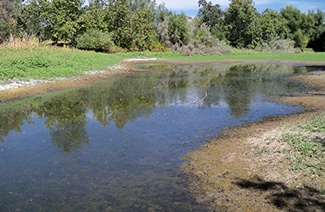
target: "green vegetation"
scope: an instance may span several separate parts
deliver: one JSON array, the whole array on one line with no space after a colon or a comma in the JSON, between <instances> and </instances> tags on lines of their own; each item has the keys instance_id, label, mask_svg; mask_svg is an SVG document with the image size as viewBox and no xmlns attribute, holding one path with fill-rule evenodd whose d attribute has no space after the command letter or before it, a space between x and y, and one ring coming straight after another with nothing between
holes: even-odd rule
<instances>
[{"instance_id":1,"label":"green vegetation","mask_svg":"<svg viewBox=\"0 0 325 212\"><path fill-rule=\"evenodd\" d=\"M294 171L300 171L304 170L307 174L307 172L314 174L323 175L325 171L325 156L323 153L325 150L325 146L321 143L316 141L310 136L299 134L284 134L281 138L282 141L288 143L290 146L282 151L285 151L290 164L290 168Z\"/></svg>"},{"instance_id":2,"label":"green vegetation","mask_svg":"<svg viewBox=\"0 0 325 212\"><path fill-rule=\"evenodd\" d=\"M39 47L35 48L25 48L21 49L7 48L0 50L0 80L16 78L21 79L48 79L58 77L68 77L80 75L89 70L106 70L110 66L114 65L126 58L136 57L142 55L142 53L130 53L110 54L110 55L102 53L90 52L73 49L65 49L54 47Z\"/></svg>"},{"instance_id":3,"label":"green vegetation","mask_svg":"<svg viewBox=\"0 0 325 212\"><path fill-rule=\"evenodd\" d=\"M183 56L176 52L137 52L108 54L91 51L83 51L75 49L52 47L36 47L34 48L0 48L0 80L13 79L49 79L59 77L68 77L82 75L84 72L92 70L108 70L108 67L115 65L127 58L144 57L150 58L155 57L162 59L193 62L198 61L225 60L282 60L305 61L320 61L324 62L325 53L308 53L292 54L270 53L246 52L238 51L229 55L211 55Z\"/></svg>"},{"instance_id":4,"label":"green vegetation","mask_svg":"<svg viewBox=\"0 0 325 212\"><path fill-rule=\"evenodd\" d=\"M290 5L278 11L267 9L261 13L257 12L253 0L231 0L228 9L222 10L220 4L214 4L205 0L198 0L199 11L196 18L186 17L185 13L175 14L168 10L163 4L159 5L153 0L89 0L87 5L83 0L1 0L0 5L0 43L16 42L18 40L24 40L28 42L31 37L35 37L40 41L48 41L59 45L63 44L82 49L94 50L107 52L126 51L166 51L167 49L176 50L185 55L214 54L225 54L230 53L228 45L237 48L254 49L258 51L294 52L310 48L316 51L325 51L325 15L323 11L311 11L304 13ZM105 45L100 44L104 41Z\"/></svg>"},{"instance_id":5,"label":"green vegetation","mask_svg":"<svg viewBox=\"0 0 325 212\"><path fill-rule=\"evenodd\" d=\"M283 144L278 146L283 146L271 149L265 146L260 149L259 153L261 154L282 153L284 157L285 164L288 164L288 168L295 172L303 172L304 175L315 174L322 177L325 173L325 123L325 114L321 114L312 117L303 125L292 131L288 133L283 134L276 140ZM270 141L273 142L274 140Z\"/></svg>"}]
</instances>

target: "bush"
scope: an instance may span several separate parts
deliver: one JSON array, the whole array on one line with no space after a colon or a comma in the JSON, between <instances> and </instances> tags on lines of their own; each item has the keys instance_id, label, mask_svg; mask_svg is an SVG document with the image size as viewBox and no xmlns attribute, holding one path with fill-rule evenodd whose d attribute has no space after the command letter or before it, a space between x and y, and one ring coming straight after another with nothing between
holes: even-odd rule
<instances>
[{"instance_id":1,"label":"bush","mask_svg":"<svg viewBox=\"0 0 325 212\"><path fill-rule=\"evenodd\" d=\"M110 33L99 31L101 30L92 29L87 31L82 35L77 37L76 40L76 47L80 49L89 50L93 50L103 52L109 52L114 45L113 41L112 41Z\"/></svg>"},{"instance_id":2,"label":"bush","mask_svg":"<svg viewBox=\"0 0 325 212\"><path fill-rule=\"evenodd\" d=\"M180 53L180 54L185 56L202 55L212 55L229 54L232 52L230 47L223 41L221 41L217 39L215 39L213 43L211 43L208 45L206 45L198 41L191 41L188 45L180 47L176 46L174 46L174 49Z\"/></svg>"},{"instance_id":3,"label":"bush","mask_svg":"<svg viewBox=\"0 0 325 212\"><path fill-rule=\"evenodd\" d=\"M287 53L298 53L302 51L298 48L295 48L295 41L286 39L278 39L280 40L275 40L269 43L265 43L260 47L260 51L265 52L270 52Z\"/></svg>"}]
</instances>

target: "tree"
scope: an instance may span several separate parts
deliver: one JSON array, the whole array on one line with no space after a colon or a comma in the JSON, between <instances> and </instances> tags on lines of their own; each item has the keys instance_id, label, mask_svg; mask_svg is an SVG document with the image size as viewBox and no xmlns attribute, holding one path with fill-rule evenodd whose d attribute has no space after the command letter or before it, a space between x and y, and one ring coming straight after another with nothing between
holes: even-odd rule
<instances>
[{"instance_id":1,"label":"tree","mask_svg":"<svg viewBox=\"0 0 325 212\"><path fill-rule=\"evenodd\" d=\"M317 10L317 12L309 12L309 14L313 17L315 22L315 26L313 30L313 32L311 36L310 41L307 47L312 48L316 51L325 51L325 13L320 10Z\"/></svg>"},{"instance_id":2,"label":"tree","mask_svg":"<svg viewBox=\"0 0 325 212\"><path fill-rule=\"evenodd\" d=\"M107 32L103 32L97 29L88 29L84 34L77 36L76 41L76 47L80 49L90 50L101 51L110 51L110 49L114 44L112 40L111 39L111 35Z\"/></svg>"},{"instance_id":3,"label":"tree","mask_svg":"<svg viewBox=\"0 0 325 212\"><path fill-rule=\"evenodd\" d=\"M159 5L158 5L155 11L155 22L157 25L163 22L172 14L166 7L164 3L163 3Z\"/></svg>"},{"instance_id":4,"label":"tree","mask_svg":"<svg viewBox=\"0 0 325 212\"><path fill-rule=\"evenodd\" d=\"M17 34L17 20L20 14L20 12L23 0L1 0L0 3L0 43L4 42L6 40L13 34Z\"/></svg>"},{"instance_id":5,"label":"tree","mask_svg":"<svg viewBox=\"0 0 325 212\"><path fill-rule=\"evenodd\" d=\"M21 12L21 14L18 20L18 26L20 31L26 33L27 37L27 39L31 36L36 36L40 38L43 36L44 32L44 27L43 23L44 21L41 15L41 7L39 6L39 2L36 0L30 0L27 4L23 5Z\"/></svg>"},{"instance_id":6,"label":"tree","mask_svg":"<svg viewBox=\"0 0 325 212\"><path fill-rule=\"evenodd\" d=\"M129 1L127 0L110 0L109 5L106 11L106 19L105 21L107 25L108 31L112 33L112 38L115 44L115 45L128 49L132 44L132 40L133 40L132 36L131 19L132 14L131 10L129 6Z\"/></svg>"},{"instance_id":7,"label":"tree","mask_svg":"<svg viewBox=\"0 0 325 212\"><path fill-rule=\"evenodd\" d=\"M81 8L84 0L68 0L70 1L62 0L57 0L47 1L43 0L39 2L42 9L41 14L43 18L44 16L46 26L45 28L47 32L50 36L53 41L56 42L60 41L67 42L71 43L75 38L79 30L79 26L78 21L80 14Z\"/></svg>"},{"instance_id":8,"label":"tree","mask_svg":"<svg viewBox=\"0 0 325 212\"><path fill-rule=\"evenodd\" d=\"M309 35L310 32L313 27L314 27L315 23L313 18L311 15L307 15L303 13L298 9L291 6L287 6L281 10L281 14L287 21L287 25L289 28L291 33L293 34L300 29L304 32L302 33Z\"/></svg>"},{"instance_id":9,"label":"tree","mask_svg":"<svg viewBox=\"0 0 325 212\"><path fill-rule=\"evenodd\" d=\"M310 14L307 15L303 13L298 9L291 6L287 6L281 10L281 14L287 21L287 25L290 31L290 36L296 43L296 47L303 48L305 48L308 43L308 41L312 35L312 31L315 25L315 22L313 18Z\"/></svg>"},{"instance_id":10,"label":"tree","mask_svg":"<svg viewBox=\"0 0 325 212\"><path fill-rule=\"evenodd\" d=\"M133 50L148 50L151 44L156 40L157 40L157 34L154 27L154 18L153 13L151 10L147 9L143 9L141 10L137 10L132 16L132 22L131 22L133 37L132 35L133 39L132 47L136 49Z\"/></svg>"},{"instance_id":11,"label":"tree","mask_svg":"<svg viewBox=\"0 0 325 212\"><path fill-rule=\"evenodd\" d=\"M130 0L130 3L131 11L134 12L141 10L148 10L153 13L155 9L156 5L156 2L151 0Z\"/></svg>"},{"instance_id":12,"label":"tree","mask_svg":"<svg viewBox=\"0 0 325 212\"><path fill-rule=\"evenodd\" d=\"M107 6L105 2L98 0L94 0L89 3L89 6L84 7L78 20L78 25L79 23L80 29L79 34L81 34L88 30L93 29L101 30L102 31L107 31L108 27L105 18L106 20L106 12L105 10Z\"/></svg>"},{"instance_id":13,"label":"tree","mask_svg":"<svg viewBox=\"0 0 325 212\"><path fill-rule=\"evenodd\" d=\"M248 47L253 44L260 36L259 34L260 32L258 18L258 14L256 10L253 5L253 0L232 0L228 8L225 13L225 23L226 31L227 35L226 36L232 45L236 47Z\"/></svg>"},{"instance_id":14,"label":"tree","mask_svg":"<svg viewBox=\"0 0 325 212\"><path fill-rule=\"evenodd\" d=\"M178 46L182 46L187 44L189 41L189 35L190 29L188 25L188 22L187 17L184 12L179 15L175 14L170 15L168 19L168 31L171 43L174 45L177 44Z\"/></svg>"},{"instance_id":15,"label":"tree","mask_svg":"<svg viewBox=\"0 0 325 212\"><path fill-rule=\"evenodd\" d=\"M200 8L197 17L199 17L202 23L203 23L209 27L211 32L217 36L219 38L223 38L223 21L224 13L222 10L220 5L218 4L213 5L211 1L208 4L206 0L199 0L198 4Z\"/></svg>"},{"instance_id":16,"label":"tree","mask_svg":"<svg viewBox=\"0 0 325 212\"><path fill-rule=\"evenodd\" d=\"M285 19L278 12L271 9L266 9L262 14L260 18L261 23L262 41L268 43L269 43L277 39L283 39L287 38L289 32L289 28L287 27L287 23Z\"/></svg>"}]
</instances>

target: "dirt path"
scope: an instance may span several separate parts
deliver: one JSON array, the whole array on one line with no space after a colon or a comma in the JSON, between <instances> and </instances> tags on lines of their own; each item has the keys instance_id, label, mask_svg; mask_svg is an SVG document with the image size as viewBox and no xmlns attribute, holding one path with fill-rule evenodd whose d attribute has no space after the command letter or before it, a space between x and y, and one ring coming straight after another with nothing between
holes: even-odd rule
<instances>
[{"instance_id":1,"label":"dirt path","mask_svg":"<svg viewBox=\"0 0 325 212\"><path fill-rule=\"evenodd\" d=\"M299 114L266 119L252 124L230 129L224 132L218 137L211 140L196 151L187 154L188 162L182 166L185 173L189 175L188 181L193 196L199 201L210 205L213 211L325 211L325 193L320 192L325 190L325 177L321 176L316 176L302 171L298 172L294 172L288 169L286 162L287 155L279 151L284 144L276 141L282 134L290 132L295 132L300 125L313 115L325 113L325 72L316 72L309 75L296 77L295 79L318 87L319 88L307 96L297 97L280 98L276 101L286 102L303 106L306 110L306 112Z\"/></svg>"}]
</instances>

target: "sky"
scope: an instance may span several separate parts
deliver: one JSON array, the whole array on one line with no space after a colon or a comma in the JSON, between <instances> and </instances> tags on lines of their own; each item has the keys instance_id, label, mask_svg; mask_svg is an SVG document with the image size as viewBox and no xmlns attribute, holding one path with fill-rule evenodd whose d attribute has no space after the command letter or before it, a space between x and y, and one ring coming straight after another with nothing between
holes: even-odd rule
<instances>
[{"instance_id":1,"label":"sky","mask_svg":"<svg viewBox=\"0 0 325 212\"><path fill-rule=\"evenodd\" d=\"M318 11L316 10L319 9L325 12L325 0L254 0L255 4L255 8L261 13L267 8L273 9L279 11L288 5L290 5L297 8L303 12L307 12L310 10ZM196 17L198 10L198 0L156 0L157 4L165 3L166 8L173 12L180 13L182 10L187 16ZM231 1L229 0L207 0L207 2L211 2L214 4L221 4L222 9L226 9Z\"/></svg>"}]
</instances>

